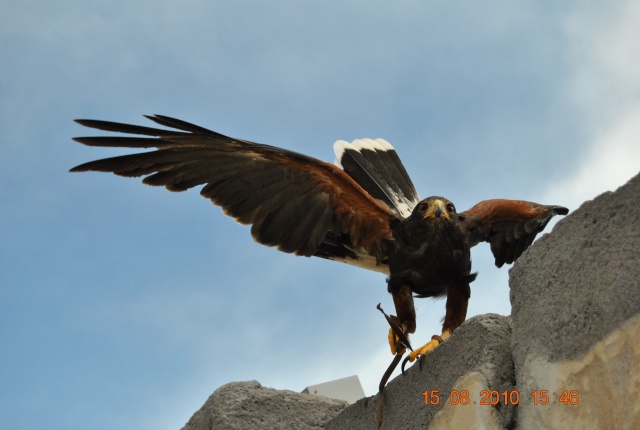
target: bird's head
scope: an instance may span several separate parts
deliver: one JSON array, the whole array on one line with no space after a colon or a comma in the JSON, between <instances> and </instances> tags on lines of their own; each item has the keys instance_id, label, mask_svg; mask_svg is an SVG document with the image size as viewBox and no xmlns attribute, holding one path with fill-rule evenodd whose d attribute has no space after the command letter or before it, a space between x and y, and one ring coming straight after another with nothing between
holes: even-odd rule
<instances>
[{"instance_id":1,"label":"bird's head","mask_svg":"<svg viewBox=\"0 0 640 430\"><path fill-rule=\"evenodd\" d=\"M437 196L432 196L421 201L414 209L411 216L418 219L427 220L433 219L441 221L450 221L457 220L457 213L455 207L452 202L445 198Z\"/></svg>"}]
</instances>

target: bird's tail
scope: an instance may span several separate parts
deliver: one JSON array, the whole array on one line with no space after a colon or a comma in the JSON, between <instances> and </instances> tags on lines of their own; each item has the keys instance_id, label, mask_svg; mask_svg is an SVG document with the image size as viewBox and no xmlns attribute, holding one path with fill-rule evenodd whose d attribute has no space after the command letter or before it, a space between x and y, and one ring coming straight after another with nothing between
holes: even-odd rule
<instances>
[{"instance_id":1,"label":"bird's tail","mask_svg":"<svg viewBox=\"0 0 640 430\"><path fill-rule=\"evenodd\" d=\"M335 164L341 168L373 197L386 203L393 212L402 217L408 217L413 209L420 200L417 191L392 145L382 139L359 139L349 143L340 139L333 145L336 156Z\"/></svg>"}]
</instances>

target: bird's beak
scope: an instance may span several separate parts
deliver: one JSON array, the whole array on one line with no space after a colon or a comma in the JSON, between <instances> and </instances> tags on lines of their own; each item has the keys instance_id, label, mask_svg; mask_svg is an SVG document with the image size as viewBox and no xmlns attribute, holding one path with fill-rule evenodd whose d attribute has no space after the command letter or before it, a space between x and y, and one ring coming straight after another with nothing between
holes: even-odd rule
<instances>
[{"instance_id":1,"label":"bird's beak","mask_svg":"<svg viewBox=\"0 0 640 430\"><path fill-rule=\"evenodd\" d=\"M443 201L439 199L434 199L429 205L428 211L424 214L424 219L432 217L440 218L441 217L448 220L449 216L445 210L445 206Z\"/></svg>"}]
</instances>

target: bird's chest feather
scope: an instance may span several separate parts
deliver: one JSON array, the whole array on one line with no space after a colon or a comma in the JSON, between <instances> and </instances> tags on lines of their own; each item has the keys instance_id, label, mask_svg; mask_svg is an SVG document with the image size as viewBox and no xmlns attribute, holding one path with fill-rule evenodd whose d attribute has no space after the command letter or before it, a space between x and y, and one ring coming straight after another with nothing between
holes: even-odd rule
<instances>
[{"instance_id":1,"label":"bird's chest feather","mask_svg":"<svg viewBox=\"0 0 640 430\"><path fill-rule=\"evenodd\" d=\"M447 285L469 275L471 267L470 252L462 234L455 224L446 222L413 224L409 223L399 226L395 232L395 245L393 250L390 254L389 263L390 270L389 285L390 290L401 284L409 285L416 294L424 296L438 296L445 293Z\"/></svg>"}]
</instances>

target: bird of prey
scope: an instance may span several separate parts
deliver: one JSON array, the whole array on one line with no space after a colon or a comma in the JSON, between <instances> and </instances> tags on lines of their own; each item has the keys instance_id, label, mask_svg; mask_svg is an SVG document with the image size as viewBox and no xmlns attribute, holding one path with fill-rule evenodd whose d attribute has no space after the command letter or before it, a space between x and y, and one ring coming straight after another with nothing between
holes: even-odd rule
<instances>
[{"instance_id":1,"label":"bird of prey","mask_svg":"<svg viewBox=\"0 0 640 430\"><path fill-rule=\"evenodd\" d=\"M477 274L471 272L470 248L481 242L488 242L498 267L515 261L556 214L565 215L569 210L561 206L539 204L525 201L498 199L482 201L467 211L459 212L449 199L437 196L420 199L411 180L393 147L384 140L337 141L334 146L336 157L334 164L280 148L234 138L170 117L157 115L146 117L167 129L93 120L76 120L79 124L96 129L127 134L123 136L80 137L73 139L85 145L103 147L152 148L157 150L92 161L73 168L72 172L101 171L127 177L145 176L143 183L180 192L202 184L201 194L241 224L250 224L255 242L301 256L317 256L388 274L388 291L392 294L397 316L386 316L391 326L388 337L392 353L398 358L411 346L407 337L417 329L413 297L446 297L446 312L441 332L421 348L413 349L407 358L410 362L426 354L448 338L465 321L471 285Z\"/></svg>"}]
</instances>

